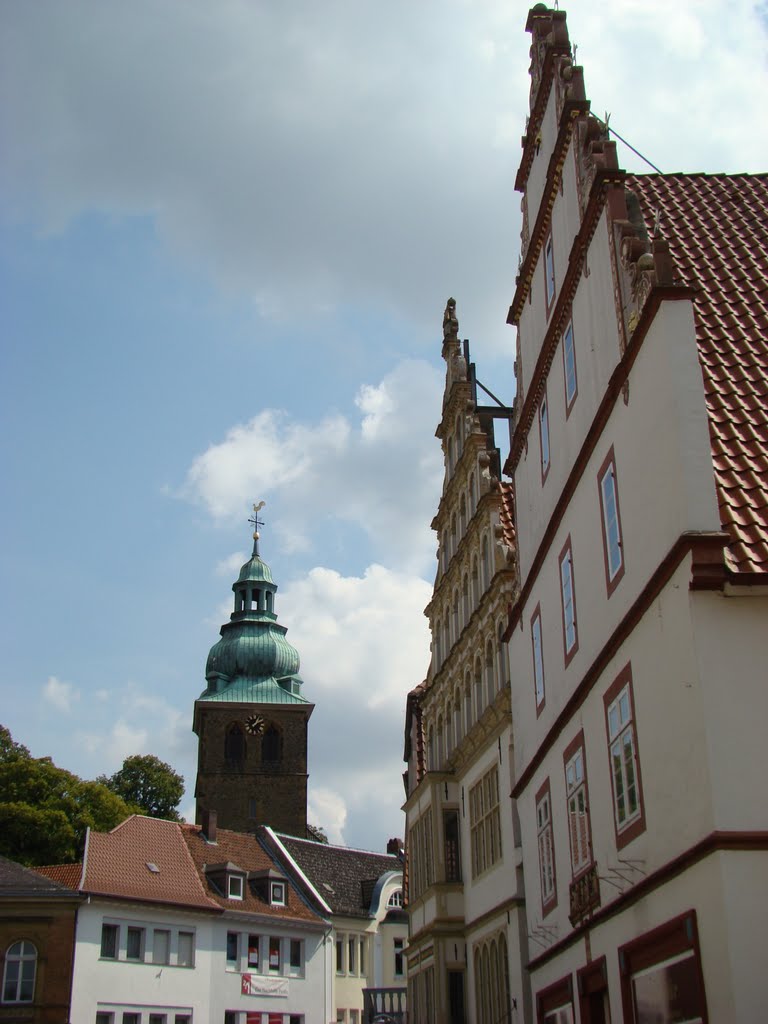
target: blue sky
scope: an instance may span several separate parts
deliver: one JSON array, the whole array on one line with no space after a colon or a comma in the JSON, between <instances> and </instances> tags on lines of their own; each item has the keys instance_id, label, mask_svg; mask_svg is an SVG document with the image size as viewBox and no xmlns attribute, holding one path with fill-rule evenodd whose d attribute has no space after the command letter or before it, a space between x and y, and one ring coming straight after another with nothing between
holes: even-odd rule
<instances>
[{"instance_id":1,"label":"blue sky","mask_svg":"<svg viewBox=\"0 0 768 1024\"><path fill-rule=\"evenodd\" d=\"M512 400L514 334L505 324L518 259L519 197L513 190L528 96L526 6L493 0L295 3L81 0L0 3L0 278L3 340L0 420L3 650L0 719L33 751L87 777L115 770L127 754L151 750L184 772L189 786L182 810L191 811L196 749L190 721L209 649L229 611L232 580L250 548L248 518L252 502L265 499L262 551L280 585L276 611L301 655L306 695L317 704L310 731L310 817L338 840L373 849L402 831L402 732L405 695L427 673L429 637L422 611L432 590L435 542L429 527L439 497L442 461L435 435L442 387L441 322L445 301L452 293L482 379L504 400ZM758 171L767 165L757 99L767 88L765 22L754 3L619 1L606 13L580 0L567 7L592 107L663 170ZM635 157L619 147L625 167L643 169Z\"/></svg>"}]
</instances>

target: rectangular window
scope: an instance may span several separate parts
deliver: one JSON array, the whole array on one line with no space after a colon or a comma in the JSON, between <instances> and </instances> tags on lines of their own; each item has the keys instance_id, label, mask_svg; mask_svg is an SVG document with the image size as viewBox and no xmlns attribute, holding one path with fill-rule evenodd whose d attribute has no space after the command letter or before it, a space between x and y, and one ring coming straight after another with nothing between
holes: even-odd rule
<instances>
[{"instance_id":1,"label":"rectangular window","mask_svg":"<svg viewBox=\"0 0 768 1024\"><path fill-rule=\"evenodd\" d=\"M127 929L126 959L138 961L143 960L144 952L144 944L145 930L141 928L129 926Z\"/></svg>"},{"instance_id":2,"label":"rectangular window","mask_svg":"<svg viewBox=\"0 0 768 1024\"><path fill-rule=\"evenodd\" d=\"M359 1024L359 1011L355 1009L351 1009L350 1011L349 1024Z\"/></svg>"},{"instance_id":3,"label":"rectangular window","mask_svg":"<svg viewBox=\"0 0 768 1024\"><path fill-rule=\"evenodd\" d=\"M269 937L269 971L272 973L280 973L281 969L281 941L279 937Z\"/></svg>"},{"instance_id":4,"label":"rectangular window","mask_svg":"<svg viewBox=\"0 0 768 1024\"><path fill-rule=\"evenodd\" d=\"M286 902L286 893L285 884L282 882L272 882L270 886L270 902L274 905L279 905L284 906Z\"/></svg>"},{"instance_id":5,"label":"rectangular window","mask_svg":"<svg viewBox=\"0 0 768 1024\"><path fill-rule=\"evenodd\" d=\"M701 1024L707 1017L704 983L700 959L696 913L692 910L619 948L620 977L623 1017L627 1024L642 1024L646 1021L672 1022L683 1021L687 1024Z\"/></svg>"},{"instance_id":6,"label":"rectangular window","mask_svg":"<svg viewBox=\"0 0 768 1024\"><path fill-rule=\"evenodd\" d=\"M536 795L536 810L540 879L543 914L548 913L556 904L556 881L555 858L552 823L550 787L548 779Z\"/></svg>"},{"instance_id":7,"label":"rectangular window","mask_svg":"<svg viewBox=\"0 0 768 1024\"><path fill-rule=\"evenodd\" d=\"M613 446L601 467L598 475L602 530L607 592L610 597L624 573L623 547L615 463Z\"/></svg>"},{"instance_id":8,"label":"rectangular window","mask_svg":"<svg viewBox=\"0 0 768 1024\"><path fill-rule=\"evenodd\" d=\"M355 973L356 956L356 948L357 944L355 936L348 939L348 973L353 974Z\"/></svg>"},{"instance_id":9,"label":"rectangular window","mask_svg":"<svg viewBox=\"0 0 768 1024\"><path fill-rule=\"evenodd\" d=\"M478 877L502 858L501 841L497 766L494 765L469 791L470 814L470 835L473 877Z\"/></svg>"},{"instance_id":10,"label":"rectangular window","mask_svg":"<svg viewBox=\"0 0 768 1024\"><path fill-rule=\"evenodd\" d=\"M604 696L610 767L613 797L617 848L620 849L642 832L645 828L636 732L631 668L628 664Z\"/></svg>"},{"instance_id":11,"label":"rectangular window","mask_svg":"<svg viewBox=\"0 0 768 1024\"><path fill-rule=\"evenodd\" d=\"M550 233L545 243L544 254L545 288L546 304L546 310L548 315L554 301L556 289L554 258L553 241Z\"/></svg>"},{"instance_id":12,"label":"rectangular window","mask_svg":"<svg viewBox=\"0 0 768 1024\"><path fill-rule=\"evenodd\" d=\"M301 973L303 964L303 959L302 940L290 939L290 974L297 975Z\"/></svg>"},{"instance_id":13,"label":"rectangular window","mask_svg":"<svg viewBox=\"0 0 768 1024\"><path fill-rule=\"evenodd\" d=\"M575 878L592 863L587 783L583 731L581 731L576 738L564 751L564 764L572 874Z\"/></svg>"},{"instance_id":14,"label":"rectangular window","mask_svg":"<svg viewBox=\"0 0 768 1024\"><path fill-rule=\"evenodd\" d=\"M540 437L541 469L542 484L545 482L550 465L550 439L548 415L548 405L546 393L545 393L539 406L538 416Z\"/></svg>"},{"instance_id":15,"label":"rectangular window","mask_svg":"<svg viewBox=\"0 0 768 1024\"><path fill-rule=\"evenodd\" d=\"M174 1018L174 1024L191 1024L191 1015L185 1014L176 1014Z\"/></svg>"},{"instance_id":16,"label":"rectangular window","mask_svg":"<svg viewBox=\"0 0 768 1024\"><path fill-rule=\"evenodd\" d=\"M567 666L578 649L578 642L573 561L570 535L559 557L562 609L564 649L565 653L565 665Z\"/></svg>"},{"instance_id":17,"label":"rectangular window","mask_svg":"<svg viewBox=\"0 0 768 1024\"><path fill-rule=\"evenodd\" d=\"M364 937L360 939L359 956L359 966L360 974L364 975L366 971L366 940Z\"/></svg>"},{"instance_id":18,"label":"rectangular window","mask_svg":"<svg viewBox=\"0 0 768 1024\"><path fill-rule=\"evenodd\" d=\"M243 880L242 876L236 875L230 875L228 878L228 898L242 900L243 898Z\"/></svg>"},{"instance_id":19,"label":"rectangular window","mask_svg":"<svg viewBox=\"0 0 768 1024\"><path fill-rule=\"evenodd\" d=\"M571 320L563 333L563 352L566 410L566 415L571 411L577 392L577 382L575 348L574 342L573 325Z\"/></svg>"},{"instance_id":20,"label":"rectangular window","mask_svg":"<svg viewBox=\"0 0 768 1024\"><path fill-rule=\"evenodd\" d=\"M155 1013L149 1015L149 1024L167 1024L167 1014L153 1014Z\"/></svg>"},{"instance_id":21,"label":"rectangular window","mask_svg":"<svg viewBox=\"0 0 768 1024\"><path fill-rule=\"evenodd\" d=\"M135 1012L123 1012L122 1017L122 1024L140 1024L140 1014Z\"/></svg>"},{"instance_id":22,"label":"rectangular window","mask_svg":"<svg viewBox=\"0 0 768 1024\"><path fill-rule=\"evenodd\" d=\"M404 939L400 938L394 938L394 973L396 977L402 977L404 974L404 957L403 953L404 947Z\"/></svg>"},{"instance_id":23,"label":"rectangular window","mask_svg":"<svg viewBox=\"0 0 768 1024\"><path fill-rule=\"evenodd\" d=\"M166 930L154 929L153 934L152 963L156 964L169 964L170 942L170 931Z\"/></svg>"},{"instance_id":24,"label":"rectangular window","mask_svg":"<svg viewBox=\"0 0 768 1024\"><path fill-rule=\"evenodd\" d=\"M225 1011L224 1020L224 1024L237 1024L238 1014L234 1011Z\"/></svg>"},{"instance_id":25,"label":"rectangular window","mask_svg":"<svg viewBox=\"0 0 768 1024\"><path fill-rule=\"evenodd\" d=\"M342 937L337 937L336 942L336 970L337 974L344 974L344 941Z\"/></svg>"},{"instance_id":26,"label":"rectangular window","mask_svg":"<svg viewBox=\"0 0 768 1024\"><path fill-rule=\"evenodd\" d=\"M228 969L236 969L239 965L239 935L235 932L228 932L226 943L226 960Z\"/></svg>"},{"instance_id":27,"label":"rectangular window","mask_svg":"<svg viewBox=\"0 0 768 1024\"><path fill-rule=\"evenodd\" d=\"M459 823L459 815L458 810L450 809L443 812L445 882L457 882L461 881L460 858ZM388 906L402 906L402 890L396 890L390 898ZM399 896L397 902L392 901Z\"/></svg>"},{"instance_id":28,"label":"rectangular window","mask_svg":"<svg viewBox=\"0 0 768 1024\"><path fill-rule=\"evenodd\" d=\"M104 923L102 926L100 955L103 958L116 959L118 954L119 927L117 925Z\"/></svg>"},{"instance_id":29,"label":"rectangular window","mask_svg":"<svg viewBox=\"0 0 768 1024\"><path fill-rule=\"evenodd\" d=\"M194 932L179 931L178 936L177 966L194 967Z\"/></svg>"},{"instance_id":30,"label":"rectangular window","mask_svg":"<svg viewBox=\"0 0 768 1024\"><path fill-rule=\"evenodd\" d=\"M97 1012L96 1017L96 1024L114 1024L114 1014L110 1012Z\"/></svg>"},{"instance_id":31,"label":"rectangular window","mask_svg":"<svg viewBox=\"0 0 768 1024\"><path fill-rule=\"evenodd\" d=\"M531 627L533 662L536 706L538 715L544 707L545 699L545 692L542 639L542 629L540 605L537 605L531 620Z\"/></svg>"},{"instance_id":32,"label":"rectangular window","mask_svg":"<svg viewBox=\"0 0 768 1024\"><path fill-rule=\"evenodd\" d=\"M248 947L247 960L249 968L258 969L260 962L260 936L251 934L248 938Z\"/></svg>"}]
</instances>

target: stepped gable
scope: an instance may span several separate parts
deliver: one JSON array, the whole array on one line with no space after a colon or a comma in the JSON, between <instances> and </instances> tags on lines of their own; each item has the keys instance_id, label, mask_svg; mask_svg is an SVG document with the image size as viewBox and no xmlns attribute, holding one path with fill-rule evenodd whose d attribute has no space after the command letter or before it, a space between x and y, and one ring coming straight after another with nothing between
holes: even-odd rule
<instances>
[{"instance_id":1,"label":"stepped gable","mask_svg":"<svg viewBox=\"0 0 768 1024\"><path fill-rule=\"evenodd\" d=\"M108 833L90 832L85 859L85 876L80 888L89 893L135 900L187 906L219 912L219 905L206 894L178 823L134 814ZM150 864L160 869L154 872Z\"/></svg>"},{"instance_id":2,"label":"stepped gable","mask_svg":"<svg viewBox=\"0 0 768 1024\"><path fill-rule=\"evenodd\" d=\"M69 886L48 872L53 869L43 867L31 869L0 855L0 895L6 898L22 896L26 899L38 897L43 899L72 898L72 888L77 888L77 884ZM77 880L79 880L81 865L62 865L68 869L77 869Z\"/></svg>"},{"instance_id":3,"label":"stepped gable","mask_svg":"<svg viewBox=\"0 0 768 1024\"><path fill-rule=\"evenodd\" d=\"M669 244L678 280L699 290L695 302L696 333L704 382L717 494L722 525L731 538L726 554L728 568L735 573L768 573L768 174L652 174L627 176L626 186L638 196L650 236L658 223L658 232Z\"/></svg>"},{"instance_id":4,"label":"stepped gable","mask_svg":"<svg viewBox=\"0 0 768 1024\"><path fill-rule=\"evenodd\" d=\"M370 903L375 883L382 875L392 872L403 872L403 863L397 856L364 851L301 839L280 833L278 838L293 859L334 914L370 919Z\"/></svg>"},{"instance_id":5,"label":"stepped gable","mask_svg":"<svg viewBox=\"0 0 768 1024\"><path fill-rule=\"evenodd\" d=\"M279 872L280 881L285 880L288 893L286 906L270 904L261 888L251 882L244 887L243 899L236 902L222 894L205 874L206 865L226 863L247 873L272 871L277 877L276 865L254 835L217 828L215 843L209 843L200 828L194 825L182 825L181 830L191 858L205 886L208 897L222 909L255 913L284 920L292 918L316 923L322 920L306 903L287 874Z\"/></svg>"}]
</instances>

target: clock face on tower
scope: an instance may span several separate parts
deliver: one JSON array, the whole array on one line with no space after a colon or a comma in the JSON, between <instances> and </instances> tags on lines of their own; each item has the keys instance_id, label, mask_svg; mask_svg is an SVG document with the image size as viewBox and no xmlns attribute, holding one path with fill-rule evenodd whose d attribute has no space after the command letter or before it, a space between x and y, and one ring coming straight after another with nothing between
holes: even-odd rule
<instances>
[{"instance_id":1,"label":"clock face on tower","mask_svg":"<svg viewBox=\"0 0 768 1024\"><path fill-rule=\"evenodd\" d=\"M256 714L252 714L246 719L245 726L248 733L255 736L262 735L264 731L265 721L263 717Z\"/></svg>"}]
</instances>

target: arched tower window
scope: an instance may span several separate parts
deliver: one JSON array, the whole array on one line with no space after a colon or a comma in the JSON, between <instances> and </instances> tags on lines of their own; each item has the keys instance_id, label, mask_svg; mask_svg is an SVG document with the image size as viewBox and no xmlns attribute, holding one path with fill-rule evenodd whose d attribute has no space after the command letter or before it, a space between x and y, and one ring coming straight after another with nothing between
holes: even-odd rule
<instances>
[{"instance_id":1,"label":"arched tower window","mask_svg":"<svg viewBox=\"0 0 768 1024\"><path fill-rule=\"evenodd\" d=\"M279 763L282 757L282 737L279 731L274 724L270 724L264 733L262 741L262 761L269 763Z\"/></svg>"},{"instance_id":2,"label":"arched tower window","mask_svg":"<svg viewBox=\"0 0 768 1024\"><path fill-rule=\"evenodd\" d=\"M265 594L266 602L266 611L271 614L273 610L273 594L271 591L267 590Z\"/></svg>"},{"instance_id":3,"label":"arched tower window","mask_svg":"<svg viewBox=\"0 0 768 1024\"><path fill-rule=\"evenodd\" d=\"M240 723L232 723L227 730L225 738L225 759L227 763L234 764L239 764L245 759L245 737L243 729Z\"/></svg>"}]
</instances>

